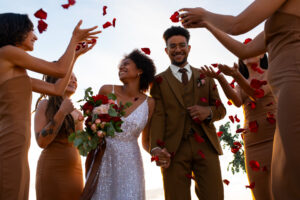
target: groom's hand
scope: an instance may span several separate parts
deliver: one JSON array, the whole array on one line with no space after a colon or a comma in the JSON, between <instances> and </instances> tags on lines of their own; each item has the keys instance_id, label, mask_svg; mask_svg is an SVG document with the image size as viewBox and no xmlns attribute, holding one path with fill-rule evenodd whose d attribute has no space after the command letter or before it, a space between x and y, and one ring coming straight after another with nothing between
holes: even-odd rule
<instances>
[{"instance_id":1,"label":"groom's hand","mask_svg":"<svg viewBox=\"0 0 300 200\"><path fill-rule=\"evenodd\" d=\"M168 168L170 164L171 160L171 155L167 150L166 148L162 149L160 148L158 148L152 151L152 155L157 156L159 157L158 161L156 161L156 165L161 167L164 168Z\"/></svg>"},{"instance_id":2,"label":"groom's hand","mask_svg":"<svg viewBox=\"0 0 300 200\"><path fill-rule=\"evenodd\" d=\"M211 111L210 107L206 106L203 106L195 105L187 108L190 114L193 119L196 118L197 118L202 121L204 121L207 117L211 115Z\"/></svg>"}]
</instances>

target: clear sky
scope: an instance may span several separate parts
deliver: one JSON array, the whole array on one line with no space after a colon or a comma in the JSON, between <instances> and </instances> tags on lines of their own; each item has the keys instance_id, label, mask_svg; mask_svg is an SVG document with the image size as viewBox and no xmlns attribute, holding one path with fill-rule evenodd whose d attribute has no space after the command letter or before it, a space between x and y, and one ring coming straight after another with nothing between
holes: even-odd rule
<instances>
[{"instance_id":1,"label":"clear sky","mask_svg":"<svg viewBox=\"0 0 300 200\"><path fill-rule=\"evenodd\" d=\"M12 1L6 0L0 0L0 13L8 12L27 13L36 26L38 20L33 15L38 9L43 8L48 14L46 21L48 25L48 30L40 35L36 28L36 33L39 38L31 55L51 61L57 60L65 50L71 36L73 28L79 20L83 19L83 27L98 25L102 30L102 24L116 18L116 28L110 27L102 31L94 49L78 59L74 70L78 80L78 88L76 93L71 99L75 102L83 97L85 88L92 87L96 93L103 84L120 84L118 77L118 65L123 56L136 48L148 47L152 50L150 57L154 60L158 73L163 71L168 67L170 62L168 56L164 53L165 44L162 38L163 32L172 25L179 25L171 22L169 18L173 12L183 7L196 7L200 6L217 13L237 15L254 0L154 0L150 1L140 0L77 0L75 5L66 10L60 6L68 0L16 0ZM230 65L237 61L236 57L229 52L205 29L190 29L191 37L190 43L192 47L189 57L189 63L196 68L205 64L218 63L224 63ZM248 184L246 175L242 173L234 175L227 171L228 162L232 160L232 153L226 149L224 155L220 157L223 179L228 179L230 182L229 186L224 185L225 199L230 200L234 199L251 200L251 194L249 190L244 187ZM150 162L150 157L145 151L141 149L143 155L146 183L147 199L154 200L163 199L162 179L159 168ZM30 200L35 200L35 181L36 165L41 149L37 146L33 130L29 155L31 174ZM228 116L238 114L239 118L243 118L242 108L237 109L226 104L227 100L220 87L218 87L223 102L227 107L227 116L222 120L215 123L216 127L229 121ZM262 24L255 29L248 33L234 38L241 41L248 37L252 38L264 29ZM107 8L107 16L102 16L102 8L106 4ZM30 76L41 78L40 74L29 72ZM33 110L38 95L33 94ZM193 199L197 199L194 194ZM75 103L76 107L80 105Z\"/></svg>"}]
</instances>

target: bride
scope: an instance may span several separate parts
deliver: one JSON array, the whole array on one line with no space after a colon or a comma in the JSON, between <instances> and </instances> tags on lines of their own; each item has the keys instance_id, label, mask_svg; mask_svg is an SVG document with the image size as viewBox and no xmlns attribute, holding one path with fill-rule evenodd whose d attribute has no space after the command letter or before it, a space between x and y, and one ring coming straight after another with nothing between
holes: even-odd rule
<instances>
[{"instance_id":1,"label":"bride","mask_svg":"<svg viewBox=\"0 0 300 200\"><path fill-rule=\"evenodd\" d=\"M153 61L147 56L142 53L138 50L134 50L122 60L119 69L119 77L123 85L119 86L109 85L105 85L101 87L99 94L106 95L112 93L117 97L116 104L131 102L132 104L126 111L126 115L122 118L123 122L121 127L124 132L116 133L115 137L106 137L106 148L104 152L100 166L97 169L95 175L91 172L92 166L89 169L87 176L87 181L85 190L81 199L104 200L141 200L145 199L145 186L143 166L141 155L137 140L142 131L142 145L145 150L149 152L149 143L148 126L155 104L154 99L148 97L145 93L154 79L155 71L155 67ZM99 176L95 179L93 186L88 185L90 176ZM92 165L96 165L96 157L98 156L93 155ZM90 196L84 196L86 191L91 189ZM167 160L168 158L160 158ZM87 187L94 187L93 189Z\"/></svg>"}]
</instances>

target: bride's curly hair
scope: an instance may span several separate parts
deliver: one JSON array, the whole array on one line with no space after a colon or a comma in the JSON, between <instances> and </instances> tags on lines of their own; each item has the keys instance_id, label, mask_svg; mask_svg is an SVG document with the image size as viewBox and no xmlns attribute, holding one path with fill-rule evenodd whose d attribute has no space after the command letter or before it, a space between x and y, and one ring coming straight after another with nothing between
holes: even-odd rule
<instances>
[{"instance_id":1,"label":"bride's curly hair","mask_svg":"<svg viewBox=\"0 0 300 200\"><path fill-rule=\"evenodd\" d=\"M146 92L149 88L152 83L153 83L155 74L156 72L156 68L152 59L140 51L136 49L129 53L131 54L126 55L124 59L129 59L133 61L138 69L140 69L144 72L140 75L140 90L144 92Z\"/></svg>"},{"instance_id":2,"label":"bride's curly hair","mask_svg":"<svg viewBox=\"0 0 300 200\"><path fill-rule=\"evenodd\" d=\"M59 109L63 100L63 97L59 96L53 96L42 94L41 94L36 103L35 109L36 111L39 102L44 98L48 97L48 104L45 113L47 120L50 121L54 116ZM59 132L59 133L63 135L59 135L64 137L64 136L68 137L71 133L75 131L75 123L73 118L71 114L68 114L65 118ZM53 83L53 84L59 79L57 78L45 75L43 76L43 80L49 83Z\"/></svg>"}]
</instances>

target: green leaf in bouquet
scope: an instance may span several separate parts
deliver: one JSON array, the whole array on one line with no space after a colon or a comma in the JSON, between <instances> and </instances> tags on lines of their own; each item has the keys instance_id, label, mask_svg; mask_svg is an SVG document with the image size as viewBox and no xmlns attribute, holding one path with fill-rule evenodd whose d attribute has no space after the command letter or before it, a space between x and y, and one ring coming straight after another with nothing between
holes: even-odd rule
<instances>
[{"instance_id":1,"label":"green leaf in bouquet","mask_svg":"<svg viewBox=\"0 0 300 200\"><path fill-rule=\"evenodd\" d=\"M97 146L97 141L96 141L92 139L88 141L88 144L91 149L95 149Z\"/></svg>"},{"instance_id":2,"label":"green leaf in bouquet","mask_svg":"<svg viewBox=\"0 0 300 200\"><path fill-rule=\"evenodd\" d=\"M113 108L111 106L108 111L108 114L112 117L117 117L118 115L117 111Z\"/></svg>"},{"instance_id":3,"label":"green leaf in bouquet","mask_svg":"<svg viewBox=\"0 0 300 200\"><path fill-rule=\"evenodd\" d=\"M93 92L91 87L90 87L85 90L85 94L84 99L87 99L91 96L93 96Z\"/></svg>"},{"instance_id":4,"label":"green leaf in bouquet","mask_svg":"<svg viewBox=\"0 0 300 200\"><path fill-rule=\"evenodd\" d=\"M115 122L115 126L116 132L122 132L121 126L123 122L121 121L117 121L119 122Z\"/></svg>"},{"instance_id":5,"label":"green leaf in bouquet","mask_svg":"<svg viewBox=\"0 0 300 200\"><path fill-rule=\"evenodd\" d=\"M74 146L78 147L78 146L82 144L83 140L81 137L76 137L74 141Z\"/></svg>"},{"instance_id":6,"label":"green leaf in bouquet","mask_svg":"<svg viewBox=\"0 0 300 200\"><path fill-rule=\"evenodd\" d=\"M108 122L110 123L106 123L108 124L107 131L107 136L115 137L114 136L114 134L116 131L114 127L112 122Z\"/></svg>"},{"instance_id":7,"label":"green leaf in bouquet","mask_svg":"<svg viewBox=\"0 0 300 200\"><path fill-rule=\"evenodd\" d=\"M69 135L68 140L70 143L74 141L76 136L76 133L74 132Z\"/></svg>"},{"instance_id":8,"label":"green leaf in bouquet","mask_svg":"<svg viewBox=\"0 0 300 200\"><path fill-rule=\"evenodd\" d=\"M124 110L125 109L129 107L133 105L132 104L131 102L126 102L124 106Z\"/></svg>"},{"instance_id":9,"label":"green leaf in bouquet","mask_svg":"<svg viewBox=\"0 0 300 200\"><path fill-rule=\"evenodd\" d=\"M118 98L112 93L111 93L107 95L108 97L108 99L115 100Z\"/></svg>"}]
</instances>

